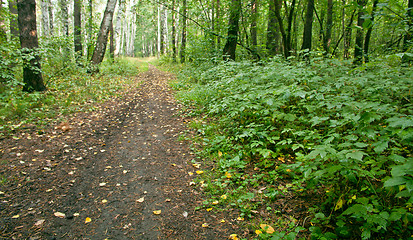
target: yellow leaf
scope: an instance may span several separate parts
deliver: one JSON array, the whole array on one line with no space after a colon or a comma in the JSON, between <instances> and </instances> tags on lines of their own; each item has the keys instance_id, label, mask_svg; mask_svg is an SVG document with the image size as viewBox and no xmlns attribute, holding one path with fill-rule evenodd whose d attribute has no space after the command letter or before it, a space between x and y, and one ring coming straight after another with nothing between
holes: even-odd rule
<instances>
[{"instance_id":1,"label":"yellow leaf","mask_svg":"<svg viewBox=\"0 0 413 240\"><path fill-rule=\"evenodd\" d=\"M260 224L261 229L265 231L266 233L271 234L275 232L275 230L270 225L264 224Z\"/></svg>"},{"instance_id":2,"label":"yellow leaf","mask_svg":"<svg viewBox=\"0 0 413 240\"><path fill-rule=\"evenodd\" d=\"M227 200L227 196L226 195L222 195L221 198L225 200L226 198Z\"/></svg>"},{"instance_id":3,"label":"yellow leaf","mask_svg":"<svg viewBox=\"0 0 413 240\"><path fill-rule=\"evenodd\" d=\"M141 198L140 198L137 200L136 201L141 203L144 202L144 197L143 197Z\"/></svg>"},{"instance_id":4,"label":"yellow leaf","mask_svg":"<svg viewBox=\"0 0 413 240\"><path fill-rule=\"evenodd\" d=\"M224 223L226 222L225 219L223 219L219 222Z\"/></svg>"},{"instance_id":5,"label":"yellow leaf","mask_svg":"<svg viewBox=\"0 0 413 240\"><path fill-rule=\"evenodd\" d=\"M153 214L157 215L161 214L161 210L157 210L153 211Z\"/></svg>"},{"instance_id":6,"label":"yellow leaf","mask_svg":"<svg viewBox=\"0 0 413 240\"><path fill-rule=\"evenodd\" d=\"M193 172L188 172L188 173L191 177L193 174Z\"/></svg>"},{"instance_id":7,"label":"yellow leaf","mask_svg":"<svg viewBox=\"0 0 413 240\"><path fill-rule=\"evenodd\" d=\"M225 174L226 178L228 178L228 179L232 177L231 173L227 172Z\"/></svg>"},{"instance_id":8,"label":"yellow leaf","mask_svg":"<svg viewBox=\"0 0 413 240\"><path fill-rule=\"evenodd\" d=\"M85 220L85 223L87 223L91 222L91 218L87 217Z\"/></svg>"},{"instance_id":9,"label":"yellow leaf","mask_svg":"<svg viewBox=\"0 0 413 240\"><path fill-rule=\"evenodd\" d=\"M401 191L405 189L406 187L406 185L399 185L399 191Z\"/></svg>"},{"instance_id":10,"label":"yellow leaf","mask_svg":"<svg viewBox=\"0 0 413 240\"><path fill-rule=\"evenodd\" d=\"M262 234L262 231L260 230L255 230L255 233L258 235Z\"/></svg>"},{"instance_id":11,"label":"yellow leaf","mask_svg":"<svg viewBox=\"0 0 413 240\"><path fill-rule=\"evenodd\" d=\"M238 217L237 220L239 221L243 221L245 219L242 217Z\"/></svg>"},{"instance_id":12,"label":"yellow leaf","mask_svg":"<svg viewBox=\"0 0 413 240\"><path fill-rule=\"evenodd\" d=\"M212 208L208 208L206 209L208 212L212 210Z\"/></svg>"},{"instance_id":13,"label":"yellow leaf","mask_svg":"<svg viewBox=\"0 0 413 240\"><path fill-rule=\"evenodd\" d=\"M104 199L103 198L102 203L107 203L107 201L108 200Z\"/></svg>"},{"instance_id":14,"label":"yellow leaf","mask_svg":"<svg viewBox=\"0 0 413 240\"><path fill-rule=\"evenodd\" d=\"M216 205L220 202L216 200L216 201L211 202L213 203L211 204Z\"/></svg>"},{"instance_id":15,"label":"yellow leaf","mask_svg":"<svg viewBox=\"0 0 413 240\"><path fill-rule=\"evenodd\" d=\"M197 170L196 173L198 174L202 174L204 172L200 170Z\"/></svg>"},{"instance_id":16,"label":"yellow leaf","mask_svg":"<svg viewBox=\"0 0 413 240\"><path fill-rule=\"evenodd\" d=\"M176 166L175 162L174 164L173 162L172 166Z\"/></svg>"},{"instance_id":17,"label":"yellow leaf","mask_svg":"<svg viewBox=\"0 0 413 240\"><path fill-rule=\"evenodd\" d=\"M222 152L220 151L218 151L218 156L221 157L222 156Z\"/></svg>"},{"instance_id":18,"label":"yellow leaf","mask_svg":"<svg viewBox=\"0 0 413 240\"><path fill-rule=\"evenodd\" d=\"M236 235L238 234L231 234L229 237L229 239L234 240L239 240L238 236Z\"/></svg>"},{"instance_id":19,"label":"yellow leaf","mask_svg":"<svg viewBox=\"0 0 413 240\"><path fill-rule=\"evenodd\" d=\"M194 167L198 169L200 168L200 164L198 164L194 163L193 165L192 163L193 167Z\"/></svg>"},{"instance_id":20,"label":"yellow leaf","mask_svg":"<svg viewBox=\"0 0 413 240\"><path fill-rule=\"evenodd\" d=\"M203 227L205 228L209 226L208 223L203 223L202 226Z\"/></svg>"},{"instance_id":21,"label":"yellow leaf","mask_svg":"<svg viewBox=\"0 0 413 240\"><path fill-rule=\"evenodd\" d=\"M334 211L336 211L342 208L344 203L344 201L341 197L336 204L336 205L334 209Z\"/></svg>"},{"instance_id":22,"label":"yellow leaf","mask_svg":"<svg viewBox=\"0 0 413 240\"><path fill-rule=\"evenodd\" d=\"M357 198L355 194L352 198L354 200Z\"/></svg>"},{"instance_id":23,"label":"yellow leaf","mask_svg":"<svg viewBox=\"0 0 413 240\"><path fill-rule=\"evenodd\" d=\"M12 219L16 219L20 217L19 215L16 215L12 216Z\"/></svg>"},{"instance_id":24,"label":"yellow leaf","mask_svg":"<svg viewBox=\"0 0 413 240\"><path fill-rule=\"evenodd\" d=\"M293 170L289 169L286 169L287 172L291 172Z\"/></svg>"}]
</instances>

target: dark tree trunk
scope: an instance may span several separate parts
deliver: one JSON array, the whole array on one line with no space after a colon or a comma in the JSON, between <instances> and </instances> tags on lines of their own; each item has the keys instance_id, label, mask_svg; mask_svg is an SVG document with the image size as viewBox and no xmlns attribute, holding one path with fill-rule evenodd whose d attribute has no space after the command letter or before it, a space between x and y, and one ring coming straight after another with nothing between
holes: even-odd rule
<instances>
[{"instance_id":1,"label":"dark tree trunk","mask_svg":"<svg viewBox=\"0 0 413 240\"><path fill-rule=\"evenodd\" d=\"M75 59L77 60L83 55L82 42L81 22L81 0L74 0L74 43L75 55Z\"/></svg>"},{"instance_id":2,"label":"dark tree trunk","mask_svg":"<svg viewBox=\"0 0 413 240\"><path fill-rule=\"evenodd\" d=\"M42 91L46 90L43 80L41 70L40 58L37 52L38 47L38 43L36 21L36 5L35 0L19 0L17 4L18 10L18 18L19 34L23 57L23 59L30 59L25 61L23 69L23 78L24 82L23 91L29 92L38 91Z\"/></svg>"},{"instance_id":3,"label":"dark tree trunk","mask_svg":"<svg viewBox=\"0 0 413 240\"><path fill-rule=\"evenodd\" d=\"M379 0L374 0L372 10L370 21L371 21L368 27L366 28L368 28L364 41L364 58L366 63L369 62L369 55L368 57L369 51L369 46L371 35L373 28L374 20L375 16L375 12L377 8L377 3L378 5Z\"/></svg>"},{"instance_id":4,"label":"dark tree trunk","mask_svg":"<svg viewBox=\"0 0 413 240\"><path fill-rule=\"evenodd\" d=\"M333 18L333 0L328 0L327 13L326 31L325 35L323 39L323 46L326 53L327 55L330 51L331 39L332 32Z\"/></svg>"},{"instance_id":5,"label":"dark tree trunk","mask_svg":"<svg viewBox=\"0 0 413 240\"><path fill-rule=\"evenodd\" d=\"M49 19L49 30L50 36L53 36L54 32L54 25L53 18L54 20L53 13L53 7L51 3L51 0L47 0L48 5Z\"/></svg>"},{"instance_id":6,"label":"dark tree trunk","mask_svg":"<svg viewBox=\"0 0 413 240\"><path fill-rule=\"evenodd\" d=\"M345 28L344 25L345 17L344 13L345 11L344 6L346 5L346 1L344 0L342 1L343 5L343 18L344 36L344 45L343 54L344 59L349 59L350 57L350 49L351 45L352 33L353 28L351 27L353 24L354 18L356 11L357 10L354 10L347 26Z\"/></svg>"},{"instance_id":7,"label":"dark tree trunk","mask_svg":"<svg viewBox=\"0 0 413 240\"><path fill-rule=\"evenodd\" d=\"M274 0L275 2L275 7L274 12L277 19L278 25L279 23L279 28L282 38L284 53L284 57L287 58L290 56L290 44L289 39L287 36L282 20L280 10L281 12L281 0Z\"/></svg>"},{"instance_id":8,"label":"dark tree trunk","mask_svg":"<svg viewBox=\"0 0 413 240\"><path fill-rule=\"evenodd\" d=\"M5 23L3 15L3 2L4 1L0 0L0 41L3 42L7 40L6 30L5 27Z\"/></svg>"},{"instance_id":9,"label":"dark tree trunk","mask_svg":"<svg viewBox=\"0 0 413 240\"><path fill-rule=\"evenodd\" d=\"M117 0L108 0L106 7L100 27L96 44L92 57L91 62L93 65L97 65L101 63L103 60L105 54L106 48L109 32L109 30L112 25L112 23L113 15ZM98 69L94 69L95 71Z\"/></svg>"},{"instance_id":10,"label":"dark tree trunk","mask_svg":"<svg viewBox=\"0 0 413 240\"><path fill-rule=\"evenodd\" d=\"M266 47L269 56L273 56L278 53L279 43L279 39L280 37L279 32L277 26L277 19L275 13L275 2L274 0L270 0L269 3L268 26L267 24L267 38Z\"/></svg>"},{"instance_id":11,"label":"dark tree trunk","mask_svg":"<svg viewBox=\"0 0 413 240\"><path fill-rule=\"evenodd\" d=\"M229 23L227 37L226 43L223 49L224 60L230 59L235 60L236 49L238 37L239 23L240 14L241 10L241 0L232 0L231 6L230 8Z\"/></svg>"},{"instance_id":12,"label":"dark tree trunk","mask_svg":"<svg viewBox=\"0 0 413 240\"><path fill-rule=\"evenodd\" d=\"M18 13L17 8L17 4L16 0L9 0L8 3L9 3L10 19L10 28L11 38L15 38L19 37L18 22L17 17Z\"/></svg>"},{"instance_id":13,"label":"dark tree trunk","mask_svg":"<svg viewBox=\"0 0 413 240\"><path fill-rule=\"evenodd\" d=\"M187 20L186 16L187 12L186 6L187 8L186 0L183 0L182 5L181 13L182 19L182 35L180 53L180 62L183 63L185 62L185 58L186 42L186 34Z\"/></svg>"},{"instance_id":14,"label":"dark tree trunk","mask_svg":"<svg viewBox=\"0 0 413 240\"><path fill-rule=\"evenodd\" d=\"M311 51L312 45L312 28L314 4L314 0L308 0L307 4L307 8L305 16L305 20L303 36L303 41L301 50L306 50L307 48L310 52Z\"/></svg>"},{"instance_id":15,"label":"dark tree trunk","mask_svg":"<svg viewBox=\"0 0 413 240\"><path fill-rule=\"evenodd\" d=\"M94 1L90 0L88 2L87 12L88 11L88 21L87 34L88 38L87 55L87 59L90 60L93 52L93 2Z\"/></svg>"},{"instance_id":16,"label":"dark tree trunk","mask_svg":"<svg viewBox=\"0 0 413 240\"><path fill-rule=\"evenodd\" d=\"M408 0L407 20L408 28L403 40L403 50L404 52L408 51L410 46L412 45L413 27L413 0Z\"/></svg>"},{"instance_id":17,"label":"dark tree trunk","mask_svg":"<svg viewBox=\"0 0 413 240\"><path fill-rule=\"evenodd\" d=\"M294 17L295 6L296 0L292 0L290 10L288 14L287 31L287 37L286 35L287 41L289 52L288 56L290 56L291 53L290 53L292 49L291 50L292 43L291 39L292 31L292 25ZM286 8L286 12L287 14L287 10Z\"/></svg>"},{"instance_id":18,"label":"dark tree trunk","mask_svg":"<svg viewBox=\"0 0 413 240\"><path fill-rule=\"evenodd\" d=\"M363 43L364 35L363 30L364 32L363 26L364 20L365 22L364 15L364 8L366 5L368 0L358 0L358 9L359 7L358 14L357 27L355 44L353 64L358 65L362 63L363 59Z\"/></svg>"},{"instance_id":19,"label":"dark tree trunk","mask_svg":"<svg viewBox=\"0 0 413 240\"><path fill-rule=\"evenodd\" d=\"M175 7L175 0L172 0L172 30L171 35L172 53L172 60L175 64L176 60L176 55L177 57L176 50L176 30Z\"/></svg>"},{"instance_id":20,"label":"dark tree trunk","mask_svg":"<svg viewBox=\"0 0 413 240\"><path fill-rule=\"evenodd\" d=\"M257 20L258 16L257 11L257 0L252 0L251 3L251 25L250 30L251 40L251 44L254 50L256 48L257 44Z\"/></svg>"}]
</instances>

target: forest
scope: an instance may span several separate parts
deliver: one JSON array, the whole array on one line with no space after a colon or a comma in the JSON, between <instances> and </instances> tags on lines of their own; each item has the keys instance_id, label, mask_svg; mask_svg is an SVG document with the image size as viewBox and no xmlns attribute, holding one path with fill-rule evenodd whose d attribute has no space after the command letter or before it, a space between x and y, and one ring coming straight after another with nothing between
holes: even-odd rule
<instances>
[{"instance_id":1,"label":"forest","mask_svg":"<svg viewBox=\"0 0 413 240\"><path fill-rule=\"evenodd\" d=\"M94 105L120 95L121 90L130 87L132 77L148 68L139 58L175 74L176 78L169 83L179 101L184 107L181 113L191 119L188 124L191 130L181 135L179 139L191 141L191 148L196 154L195 165L199 163L206 167L195 181L205 195L205 200L194 210L224 212L230 209L239 212L237 224L253 233L245 236L231 234L230 239L413 239L413 68L413 0L95 0L0 0L0 139L7 139L30 126L36 126L36 132L75 112L94 111ZM0 185L7 185L7 175L0 174Z\"/></svg>"}]
</instances>

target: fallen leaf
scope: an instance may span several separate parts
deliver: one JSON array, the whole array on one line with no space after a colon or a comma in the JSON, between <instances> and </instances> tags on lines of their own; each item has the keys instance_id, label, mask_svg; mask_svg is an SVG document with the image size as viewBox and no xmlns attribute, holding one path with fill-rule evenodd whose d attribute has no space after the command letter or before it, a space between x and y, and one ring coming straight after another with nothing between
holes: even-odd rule
<instances>
[{"instance_id":1,"label":"fallen leaf","mask_svg":"<svg viewBox=\"0 0 413 240\"><path fill-rule=\"evenodd\" d=\"M103 182L98 184L100 185L98 186L105 186L107 184Z\"/></svg>"},{"instance_id":2,"label":"fallen leaf","mask_svg":"<svg viewBox=\"0 0 413 240\"><path fill-rule=\"evenodd\" d=\"M78 213L74 213L73 215L74 217L78 217L80 214Z\"/></svg>"},{"instance_id":3,"label":"fallen leaf","mask_svg":"<svg viewBox=\"0 0 413 240\"><path fill-rule=\"evenodd\" d=\"M224 219L223 219L219 222L224 223L227 221Z\"/></svg>"},{"instance_id":4,"label":"fallen leaf","mask_svg":"<svg viewBox=\"0 0 413 240\"><path fill-rule=\"evenodd\" d=\"M184 213L182 214L185 218L188 217L188 212L184 211L186 212L182 212Z\"/></svg>"},{"instance_id":5,"label":"fallen leaf","mask_svg":"<svg viewBox=\"0 0 413 240\"><path fill-rule=\"evenodd\" d=\"M206 209L208 212L212 210L212 208L208 208Z\"/></svg>"},{"instance_id":6,"label":"fallen leaf","mask_svg":"<svg viewBox=\"0 0 413 240\"><path fill-rule=\"evenodd\" d=\"M85 220L85 223L87 223L91 222L91 218L87 217Z\"/></svg>"},{"instance_id":7,"label":"fallen leaf","mask_svg":"<svg viewBox=\"0 0 413 240\"><path fill-rule=\"evenodd\" d=\"M258 235L262 234L262 231L260 230L255 230L255 233Z\"/></svg>"},{"instance_id":8,"label":"fallen leaf","mask_svg":"<svg viewBox=\"0 0 413 240\"><path fill-rule=\"evenodd\" d=\"M193 174L193 172L188 172L188 173L191 177Z\"/></svg>"},{"instance_id":9,"label":"fallen leaf","mask_svg":"<svg viewBox=\"0 0 413 240\"><path fill-rule=\"evenodd\" d=\"M203 227L205 228L209 226L208 223L203 223L202 226Z\"/></svg>"},{"instance_id":10,"label":"fallen leaf","mask_svg":"<svg viewBox=\"0 0 413 240\"><path fill-rule=\"evenodd\" d=\"M0 191L0 195L6 194L5 193L5 192Z\"/></svg>"},{"instance_id":11,"label":"fallen leaf","mask_svg":"<svg viewBox=\"0 0 413 240\"><path fill-rule=\"evenodd\" d=\"M200 164L198 164L194 163L193 165L192 163L193 167L200 169L198 168L200 168Z\"/></svg>"},{"instance_id":12,"label":"fallen leaf","mask_svg":"<svg viewBox=\"0 0 413 240\"><path fill-rule=\"evenodd\" d=\"M137 200L136 201L141 203L144 202L144 197L143 197L141 198L140 198Z\"/></svg>"},{"instance_id":13,"label":"fallen leaf","mask_svg":"<svg viewBox=\"0 0 413 240\"><path fill-rule=\"evenodd\" d=\"M161 210L156 210L152 212L154 213L152 214L159 215L161 214Z\"/></svg>"},{"instance_id":14,"label":"fallen leaf","mask_svg":"<svg viewBox=\"0 0 413 240\"><path fill-rule=\"evenodd\" d=\"M231 173L227 172L225 174L226 178L228 178L228 179L232 177Z\"/></svg>"},{"instance_id":15,"label":"fallen leaf","mask_svg":"<svg viewBox=\"0 0 413 240\"><path fill-rule=\"evenodd\" d=\"M106 169L111 169L112 167L111 166L107 166Z\"/></svg>"},{"instance_id":16,"label":"fallen leaf","mask_svg":"<svg viewBox=\"0 0 413 240\"><path fill-rule=\"evenodd\" d=\"M216 201L211 202L213 203L211 204L216 205L220 202L216 200Z\"/></svg>"},{"instance_id":17,"label":"fallen leaf","mask_svg":"<svg viewBox=\"0 0 413 240\"><path fill-rule=\"evenodd\" d=\"M62 218L65 218L67 216L63 213L59 212L56 212L55 211L54 216Z\"/></svg>"},{"instance_id":18,"label":"fallen leaf","mask_svg":"<svg viewBox=\"0 0 413 240\"><path fill-rule=\"evenodd\" d=\"M197 170L196 173L198 174L202 174L204 172L201 170Z\"/></svg>"},{"instance_id":19,"label":"fallen leaf","mask_svg":"<svg viewBox=\"0 0 413 240\"><path fill-rule=\"evenodd\" d=\"M104 199L103 198L102 203L107 203L107 201L108 200Z\"/></svg>"},{"instance_id":20,"label":"fallen leaf","mask_svg":"<svg viewBox=\"0 0 413 240\"><path fill-rule=\"evenodd\" d=\"M123 170L123 172L125 175L128 171L129 170Z\"/></svg>"},{"instance_id":21,"label":"fallen leaf","mask_svg":"<svg viewBox=\"0 0 413 240\"><path fill-rule=\"evenodd\" d=\"M260 224L261 229L265 231L266 233L271 234L275 232L274 228L269 225L265 224Z\"/></svg>"},{"instance_id":22,"label":"fallen leaf","mask_svg":"<svg viewBox=\"0 0 413 240\"><path fill-rule=\"evenodd\" d=\"M189 186L197 184L195 182L191 182L190 181Z\"/></svg>"},{"instance_id":23,"label":"fallen leaf","mask_svg":"<svg viewBox=\"0 0 413 240\"><path fill-rule=\"evenodd\" d=\"M222 195L221 198L225 200L226 198L227 200L227 196L226 195Z\"/></svg>"},{"instance_id":24,"label":"fallen leaf","mask_svg":"<svg viewBox=\"0 0 413 240\"><path fill-rule=\"evenodd\" d=\"M16 215L12 216L12 219L16 219L20 217L19 215Z\"/></svg>"},{"instance_id":25,"label":"fallen leaf","mask_svg":"<svg viewBox=\"0 0 413 240\"><path fill-rule=\"evenodd\" d=\"M222 156L222 152L220 151L218 151L218 156L221 157Z\"/></svg>"},{"instance_id":26,"label":"fallen leaf","mask_svg":"<svg viewBox=\"0 0 413 240\"><path fill-rule=\"evenodd\" d=\"M238 234L231 234L229 237L229 239L234 240L239 240L238 236L236 235Z\"/></svg>"},{"instance_id":27,"label":"fallen leaf","mask_svg":"<svg viewBox=\"0 0 413 240\"><path fill-rule=\"evenodd\" d=\"M165 202L171 202L171 199L167 198L169 199L165 199Z\"/></svg>"},{"instance_id":28,"label":"fallen leaf","mask_svg":"<svg viewBox=\"0 0 413 240\"><path fill-rule=\"evenodd\" d=\"M238 217L237 220L239 221L243 221L245 219L242 217Z\"/></svg>"},{"instance_id":29,"label":"fallen leaf","mask_svg":"<svg viewBox=\"0 0 413 240\"><path fill-rule=\"evenodd\" d=\"M39 220L33 225L38 226L39 226L43 224L45 221L46 220L43 219Z\"/></svg>"}]
</instances>

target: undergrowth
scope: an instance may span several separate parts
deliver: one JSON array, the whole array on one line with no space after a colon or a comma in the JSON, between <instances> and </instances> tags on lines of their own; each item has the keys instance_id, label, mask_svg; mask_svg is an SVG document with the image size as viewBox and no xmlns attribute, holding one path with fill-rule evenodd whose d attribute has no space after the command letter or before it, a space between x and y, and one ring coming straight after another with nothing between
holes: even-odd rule
<instances>
[{"instance_id":1,"label":"undergrowth","mask_svg":"<svg viewBox=\"0 0 413 240\"><path fill-rule=\"evenodd\" d=\"M413 237L413 140L412 69L389 64L384 61L371 63L355 68L348 62L337 60L313 59L310 63L288 62L276 58L263 63L209 61L188 67L181 72L180 80L171 84L180 91L177 97L191 109L190 113L194 118L192 125L199 133L195 138L200 159L210 159L214 167L201 182L201 188L210 194L211 199L205 201L203 207L223 210L236 207L240 212L240 219L247 219L250 227L256 230L258 239L291 239L311 236L311 239L407 239ZM292 202L304 202L305 210L289 213L277 207L286 199ZM271 231L268 226L275 226L276 232Z\"/></svg>"},{"instance_id":2,"label":"undergrowth","mask_svg":"<svg viewBox=\"0 0 413 240\"><path fill-rule=\"evenodd\" d=\"M28 93L22 92L22 79L20 75L21 70L18 64L14 67L15 73L9 73L9 80L3 84L0 93L0 136L10 134L20 128L32 125L40 126L55 121L57 116L64 116L67 114L79 111L90 111L94 109L94 105L112 96L117 96L134 81L133 76L136 76L139 71L145 71L148 67L146 62L134 59L120 58L113 61L105 61L101 64L99 73L94 75L87 74L86 69L78 66L74 63L59 64L61 61L54 62L52 58L44 62L42 68L44 81L48 90L45 92L40 92Z\"/></svg>"}]
</instances>

